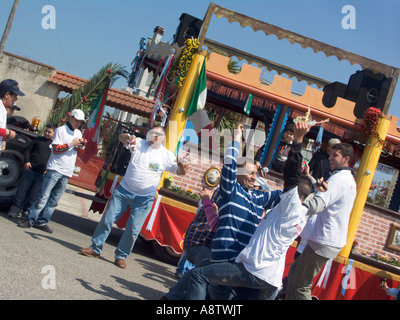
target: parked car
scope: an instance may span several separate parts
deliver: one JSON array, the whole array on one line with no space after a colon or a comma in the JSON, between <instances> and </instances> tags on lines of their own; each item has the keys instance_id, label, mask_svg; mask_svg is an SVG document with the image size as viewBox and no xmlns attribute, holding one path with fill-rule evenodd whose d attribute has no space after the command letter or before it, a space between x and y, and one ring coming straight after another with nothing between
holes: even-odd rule
<instances>
[{"instance_id":1,"label":"parked car","mask_svg":"<svg viewBox=\"0 0 400 320\"><path fill-rule=\"evenodd\" d=\"M30 125L29 121L22 117L18 116L10 116L7 121L8 122L7 127L16 132L15 138L6 142L6 146L4 150L0 152L0 208L7 209L11 206L13 198L16 193L18 184L24 167L24 159L23 154L24 150L34 138L38 136L38 134L30 130Z\"/></svg>"}]
</instances>

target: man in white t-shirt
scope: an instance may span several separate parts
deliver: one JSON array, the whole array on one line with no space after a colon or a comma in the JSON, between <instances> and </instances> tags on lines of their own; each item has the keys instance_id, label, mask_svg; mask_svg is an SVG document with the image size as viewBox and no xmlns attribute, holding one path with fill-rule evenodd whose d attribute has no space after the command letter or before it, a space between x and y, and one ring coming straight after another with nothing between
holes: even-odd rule
<instances>
[{"instance_id":1,"label":"man in white t-shirt","mask_svg":"<svg viewBox=\"0 0 400 320\"><path fill-rule=\"evenodd\" d=\"M87 141L82 136L82 132L78 129L84 121L86 123L84 112L78 109L73 109L69 115L69 121L63 126L57 128L54 132L53 141L50 146L52 150L48 161L41 191L39 196L30 208L29 214L26 220L22 220L18 222L18 226L22 228L29 228L32 226L49 233L53 232L48 223L58 204L58 202L65 190L69 179L72 176L78 152L78 150L83 150Z\"/></svg>"},{"instance_id":2,"label":"man in white t-shirt","mask_svg":"<svg viewBox=\"0 0 400 320\"><path fill-rule=\"evenodd\" d=\"M328 180L329 190L324 193L317 192L314 197L304 202L308 209L308 214L318 214L312 231L309 238L306 246L299 258L293 263L290 269L286 294L286 300L311 300L311 288L313 279L328 259L335 258L347 241L347 234L350 215L356 195L356 184L349 165L353 157L354 153L352 146L346 143L340 143L333 146L329 158L331 169L334 171Z\"/></svg>"},{"instance_id":3,"label":"man in white t-shirt","mask_svg":"<svg viewBox=\"0 0 400 320\"><path fill-rule=\"evenodd\" d=\"M145 220L151 209L152 205L161 176L164 171L168 171L182 175L187 172L183 164L179 162L176 156L162 145L165 138L165 133L163 127L155 127L149 131L145 140L133 137L126 133L120 135L119 140L131 150L131 158L125 174L121 182L115 190L107 205L107 207L92 237L92 245L87 248L82 248L80 251L83 255L91 257L99 257L105 242L112 229L113 224L123 215L126 210L130 207L130 215L125 230L115 251L115 265L121 268L126 268L126 258L131 252Z\"/></svg>"}]
</instances>

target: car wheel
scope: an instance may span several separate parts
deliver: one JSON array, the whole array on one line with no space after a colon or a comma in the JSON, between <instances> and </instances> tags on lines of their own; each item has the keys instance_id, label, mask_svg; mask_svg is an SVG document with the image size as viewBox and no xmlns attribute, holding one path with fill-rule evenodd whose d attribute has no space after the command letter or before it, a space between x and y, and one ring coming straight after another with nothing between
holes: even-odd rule
<instances>
[{"instance_id":1,"label":"car wheel","mask_svg":"<svg viewBox=\"0 0 400 320\"><path fill-rule=\"evenodd\" d=\"M11 205L13 198L16 193L18 185L21 175L23 168L23 156L18 152L11 150L5 150L0 153L0 207L8 207Z\"/></svg>"}]
</instances>

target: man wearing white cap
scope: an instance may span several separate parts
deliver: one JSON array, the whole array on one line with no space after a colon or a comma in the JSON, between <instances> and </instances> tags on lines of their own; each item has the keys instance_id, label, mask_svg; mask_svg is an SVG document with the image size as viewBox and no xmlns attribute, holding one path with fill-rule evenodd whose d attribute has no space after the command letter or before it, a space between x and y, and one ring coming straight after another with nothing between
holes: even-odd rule
<instances>
[{"instance_id":1,"label":"man wearing white cap","mask_svg":"<svg viewBox=\"0 0 400 320\"><path fill-rule=\"evenodd\" d=\"M51 146L52 150L50 157L48 161L45 175L40 195L31 207L27 220L21 220L18 224L19 227L26 228L34 227L50 233L53 231L47 225L52 215L58 204L58 202L65 190L69 179L72 176L78 151L84 149L87 140L82 138L82 133L78 128L86 121L83 111L78 109L73 109L69 115L69 122L55 130L54 135L53 142Z\"/></svg>"}]
</instances>

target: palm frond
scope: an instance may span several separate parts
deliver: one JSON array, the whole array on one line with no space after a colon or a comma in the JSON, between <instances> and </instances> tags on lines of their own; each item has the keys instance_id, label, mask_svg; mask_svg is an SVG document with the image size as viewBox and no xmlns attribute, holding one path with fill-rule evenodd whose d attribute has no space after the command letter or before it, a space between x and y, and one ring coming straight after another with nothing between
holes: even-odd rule
<instances>
[{"instance_id":1,"label":"palm frond","mask_svg":"<svg viewBox=\"0 0 400 320\"><path fill-rule=\"evenodd\" d=\"M103 67L83 86L77 89L70 95L64 99L63 103L50 113L46 123L54 122L60 125L67 117L69 112L75 109L81 109L86 115L100 95L104 92L105 88L115 82L118 78L122 77L127 78L129 74L120 64L109 63Z\"/></svg>"}]
</instances>

